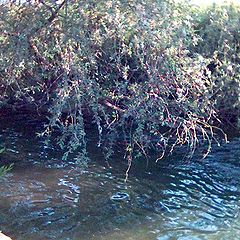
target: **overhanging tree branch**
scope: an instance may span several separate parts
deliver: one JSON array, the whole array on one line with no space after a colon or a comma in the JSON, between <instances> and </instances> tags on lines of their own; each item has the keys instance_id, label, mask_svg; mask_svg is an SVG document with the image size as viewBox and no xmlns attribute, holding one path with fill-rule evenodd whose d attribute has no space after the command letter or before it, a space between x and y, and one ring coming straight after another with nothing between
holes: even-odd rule
<instances>
[{"instance_id":1,"label":"overhanging tree branch","mask_svg":"<svg viewBox=\"0 0 240 240\"><path fill-rule=\"evenodd\" d=\"M63 2L58 6L56 10L52 12L51 16L44 22L42 26L40 26L33 31L29 37L31 37L36 34L44 28L51 24L57 16L59 12L66 3L69 0L63 0Z\"/></svg>"}]
</instances>

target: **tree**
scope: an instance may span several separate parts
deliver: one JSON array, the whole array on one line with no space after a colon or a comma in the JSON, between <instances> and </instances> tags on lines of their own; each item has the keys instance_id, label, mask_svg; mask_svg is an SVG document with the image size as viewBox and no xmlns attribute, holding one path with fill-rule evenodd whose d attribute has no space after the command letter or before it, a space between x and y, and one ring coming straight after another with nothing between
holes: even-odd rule
<instances>
[{"instance_id":1,"label":"tree","mask_svg":"<svg viewBox=\"0 0 240 240\"><path fill-rule=\"evenodd\" d=\"M176 146L187 145L191 156L200 143L207 140L208 148L204 156L210 151L212 141L215 137L215 130L220 131L215 123L218 122L218 110L215 103L215 86L214 79L206 73L206 68L212 59L201 52L200 42L203 37L196 26L196 18L191 17L192 7L185 2L178 3L168 0L159 1L147 0L115 1L84 1L66 0L58 4L51 1L31 1L19 4L11 3L1 5L1 13L0 31L2 32L0 50L0 65L2 92L7 96L7 100L12 99L39 107L45 106L49 113L49 124L45 132L62 131L57 143L63 148L67 148L64 158L76 150L82 163L87 159L87 137L86 124L92 123L98 132L99 139L97 144L105 154L106 159L110 158L119 142L124 146L125 154L130 166L133 157L148 155L149 150L155 149L159 155L158 159L173 152Z\"/></svg>"}]
</instances>

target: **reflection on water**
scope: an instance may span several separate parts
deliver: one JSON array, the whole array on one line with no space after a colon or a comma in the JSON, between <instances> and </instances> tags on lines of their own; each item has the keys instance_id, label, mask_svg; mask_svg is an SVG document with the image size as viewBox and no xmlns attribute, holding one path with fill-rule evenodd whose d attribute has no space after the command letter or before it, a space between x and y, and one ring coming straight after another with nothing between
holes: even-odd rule
<instances>
[{"instance_id":1,"label":"reflection on water","mask_svg":"<svg viewBox=\"0 0 240 240\"><path fill-rule=\"evenodd\" d=\"M212 240L239 239L240 233L240 183L240 157L239 140L235 140L230 144L219 149L205 160L194 159L187 163L176 158L158 163L158 169L148 169L144 166L133 167L129 181L125 183L124 166L120 162L115 160L117 167L110 169L104 166L104 161L95 150L91 150L93 160L86 170L76 168L74 162L62 162L60 153L52 145L45 146L43 139L36 138L34 134L36 123L29 120L27 129L20 119L26 119L23 115L14 120L18 124L10 124L6 120L1 123L0 140L5 143L8 150L1 157L1 162L14 161L15 166L13 171L0 180L0 229L15 239L22 240L50 240L54 239L63 240L96 240L100 239L109 240L117 239L126 240L146 240L150 239L163 240L197 240L201 239ZM116 201L116 196L121 199Z\"/></svg>"}]
</instances>

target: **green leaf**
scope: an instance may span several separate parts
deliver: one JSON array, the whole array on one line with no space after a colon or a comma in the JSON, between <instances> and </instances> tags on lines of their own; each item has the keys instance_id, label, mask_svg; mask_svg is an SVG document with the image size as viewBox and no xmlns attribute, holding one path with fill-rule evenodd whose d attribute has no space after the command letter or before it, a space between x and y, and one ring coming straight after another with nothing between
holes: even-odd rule
<instances>
[{"instance_id":1,"label":"green leaf","mask_svg":"<svg viewBox=\"0 0 240 240\"><path fill-rule=\"evenodd\" d=\"M10 166L4 166L0 167L0 176L3 176L4 175L11 170L12 170L13 166L13 164L8 165Z\"/></svg>"},{"instance_id":2,"label":"green leaf","mask_svg":"<svg viewBox=\"0 0 240 240\"><path fill-rule=\"evenodd\" d=\"M4 148L0 148L0 154L4 152L5 150L5 146Z\"/></svg>"}]
</instances>

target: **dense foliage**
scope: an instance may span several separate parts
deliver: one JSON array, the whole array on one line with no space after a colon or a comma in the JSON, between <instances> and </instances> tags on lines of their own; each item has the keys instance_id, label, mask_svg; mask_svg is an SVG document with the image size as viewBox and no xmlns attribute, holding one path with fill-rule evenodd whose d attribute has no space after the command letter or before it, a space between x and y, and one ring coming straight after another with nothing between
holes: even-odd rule
<instances>
[{"instance_id":1,"label":"dense foliage","mask_svg":"<svg viewBox=\"0 0 240 240\"><path fill-rule=\"evenodd\" d=\"M219 112L218 114L221 119L226 125L240 128L240 26L240 5L231 5L223 5L218 6L214 5L205 9L196 12L196 22L195 26L196 32L202 39L194 50L205 58L211 59L215 62L216 66L215 72L211 77L213 84L214 93L211 97L211 100L215 105Z\"/></svg>"},{"instance_id":2,"label":"dense foliage","mask_svg":"<svg viewBox=\"0 0 240 240\"><path fill-rule=\"evenodd\" d=\"M61 147L67 147L65 158L70 152L77 151L82 162L87 159L87 127L89 123L96 127L99 138L97 144L102 150L107 159L113 155L116 146L121 145L125 150L125 156L130 164L133 156L147 155L150 149L155 149L159 154L159 159L173 151L176 146L188 144L190 156L198 145L206 139L210 150L211 142L218 127L218 122L222 119L236 123L239 111L239 7L234 5L201 10L193 7L185 2L142 0L121 1L109 0L87 1L65 0L61 2L37 0L22 3L8 2L0 6L0 78L1 104L26 104L35 106L37 110L47 109L49 113L49 125L44 133L48 134L57 129L63 134L57 139Z\"/></svg>"}]
</instances>

